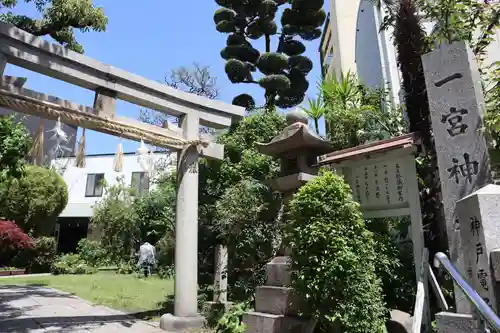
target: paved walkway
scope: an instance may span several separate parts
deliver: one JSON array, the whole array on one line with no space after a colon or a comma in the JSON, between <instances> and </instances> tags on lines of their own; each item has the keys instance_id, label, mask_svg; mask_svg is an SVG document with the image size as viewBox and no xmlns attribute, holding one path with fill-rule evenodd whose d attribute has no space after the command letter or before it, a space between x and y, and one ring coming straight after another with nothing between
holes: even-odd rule
<instances>
[{"instance_id":1,"label":"paved walkway","mask_svg":"<svg viewBox=\"0 0 500 333\"><path fill-rule=\"evenodd\" d=\"M0 333L166 333L149 322L134 319L126 314L106 307L94 305L80 298L50 288L30 286L0 286Z\"/></svg>"}]
</instances>

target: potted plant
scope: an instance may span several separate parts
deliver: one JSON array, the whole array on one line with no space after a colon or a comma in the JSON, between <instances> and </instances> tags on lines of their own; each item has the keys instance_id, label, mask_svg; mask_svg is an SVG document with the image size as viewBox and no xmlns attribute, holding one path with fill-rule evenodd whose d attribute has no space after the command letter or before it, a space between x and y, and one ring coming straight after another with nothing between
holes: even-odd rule
<instances>
[{"instance_id":1,"label":"potted plant","mask_svg":"<svg viewBox=\"0 0 500 333\"><path fill-rule=\"evenodd\" d=\"M11 276L16 275L24 275L25 273L25 269L13 268L10 270L10 274Z\"/></svg>"},{"instance_id":2,"label":"potted plant","mask_svg":"<svg viewBox=\"0 0 500 333\"><path fill-rule=\"evenodd\" d=\"M0 267L0 276L9 276L10 274L10 272L9 267Z\"/></svg>"},{"instance_id":3,"label":"potted plant","mask_svg":"<svg viewBox=\"0 0 500 333\"><path fill-rule=\"evenodd\" d=\"M25 273L25 269L20 269L13 267L7 267L3 266L5 267L0 267L0 276L7 276L20 275L24 275Z\"/></svg>"}]
</instances>

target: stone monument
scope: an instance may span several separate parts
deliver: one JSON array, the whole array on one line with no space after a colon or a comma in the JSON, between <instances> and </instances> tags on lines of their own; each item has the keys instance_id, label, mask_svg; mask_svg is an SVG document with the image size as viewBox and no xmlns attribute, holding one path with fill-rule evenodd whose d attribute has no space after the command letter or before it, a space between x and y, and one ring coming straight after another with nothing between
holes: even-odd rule
<instances>
[{"instance_id":1,"label":"stone monument","mask_svg":"<svg viewBox=\"0 0 500 333\"><path fill-rule=\"evenodd\" d=\"M495 294L495 286L496 282L493 278L493 274L489 268L493 266L490 259L490 255L492 251L500 248L500 225L498 222L500 219L500 186L491 184L482 188L457 202L457 210L460 223L460 231L463 251L465 261L466 273L465 277L467 281L477 292L490 307L496 312L498 311L498 300Z\"/></svg>"},{"instance_id":2,"label":"stone monument","mask_svg":"<svg viewBox=\"0 0 500 333\"><path fill-rule=\"evenodd\" d=\"M460 233L461 222L459 222L456 206L457 201L471 194L491 182L490 164L487 144L484 136L480 130L483 123L485 103L479 74L473 52L464 42L456 42L443 45L422 57L436 150L442 194L442 201L451 262L465 277L464 254L462 247ZM460 289L455 287L455 298L457 313L471 313L470 304Z\"/></svg>"},{"instance_id":3,"label":"stone monument","mask_svg":"<svg viewBox=\"0 0 500 333\"><path fill-rule=\"evenodd\" d=\"M276 190L283 193L283 203L285 204L301 186L317 175L317 157L333 150L331 144L308 129L308 116L299 112L291 112L286 115L287 125L283 132L266 144L258 144L257 149L263 154L279 158L281 163L281 173L279 178L270 181L270 185ZM252 333L264 332L269 333L307 332L313 328L309 320L303 319L297 316L299 300L293 295L292 290L289 286L291 278L288 262L286 244L282 244L278 256L272 259L266 266L266 281L265 286L257 287L255 305L255 311L244 315L244 322L248 324L247 332Z\"/></svg>"}]
</instances>

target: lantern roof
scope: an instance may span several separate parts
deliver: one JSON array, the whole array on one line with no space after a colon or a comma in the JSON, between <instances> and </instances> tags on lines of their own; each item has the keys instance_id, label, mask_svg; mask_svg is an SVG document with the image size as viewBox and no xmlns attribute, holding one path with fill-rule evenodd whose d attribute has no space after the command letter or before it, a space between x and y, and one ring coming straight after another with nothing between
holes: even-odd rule
<instances>
[{"instance_id":1,"label":"lantern roof","mask_svg":"<svg viewBox=\"0 0 500 333\"><path fill-rule=\"evenodd\" d=\"M286 117L287 125L280 134L275 137L268 143L257 143L257 149L260 153L271 156L278 156L291 151L300 150L311 150L320 155L333 151L333 145L328 141L322 138L308 127L308 119L305 113L297 111L287 113Z\"/></svg>"}]
</instances>

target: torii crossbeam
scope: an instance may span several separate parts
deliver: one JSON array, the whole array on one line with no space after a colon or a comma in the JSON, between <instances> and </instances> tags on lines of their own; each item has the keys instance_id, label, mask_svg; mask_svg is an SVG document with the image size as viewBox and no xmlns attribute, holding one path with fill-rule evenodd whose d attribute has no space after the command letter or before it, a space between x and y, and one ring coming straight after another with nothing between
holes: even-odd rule
<instances>
[{"instance_id":1,"label":"torii crossbeam","mask_svg":"<svg viewBox=\"0 0 500 333\"><path fill-rule=\"evenodd\" d=\"M0 80L0 105L22 113L34 115L48 119L59 119L66 123L133 140L143 140L154 145L168 148L179 151L177 171L178 182L176 214L175 287L175 306L174 315L163 315L160 324L161 328L174 331L183 327L198 326L203 323L203 318L199 316L197 311L198 231L198 159L200 155L219 159L223 159L223 146L200 138L199 131L200 124L220 129L226 127L245 116L243 108L177 90L157 82L130 73L69 50L59 45L51 43L8 24L0 22L0 76L4 72L5 66L9 63L94 91L95 95L93 107L84 106L17 86L5 78ZM165 129L132 119L116 115L116 102L117 98L180 118L180 128L170 125Z\"/></svg>"}]
</instances>

